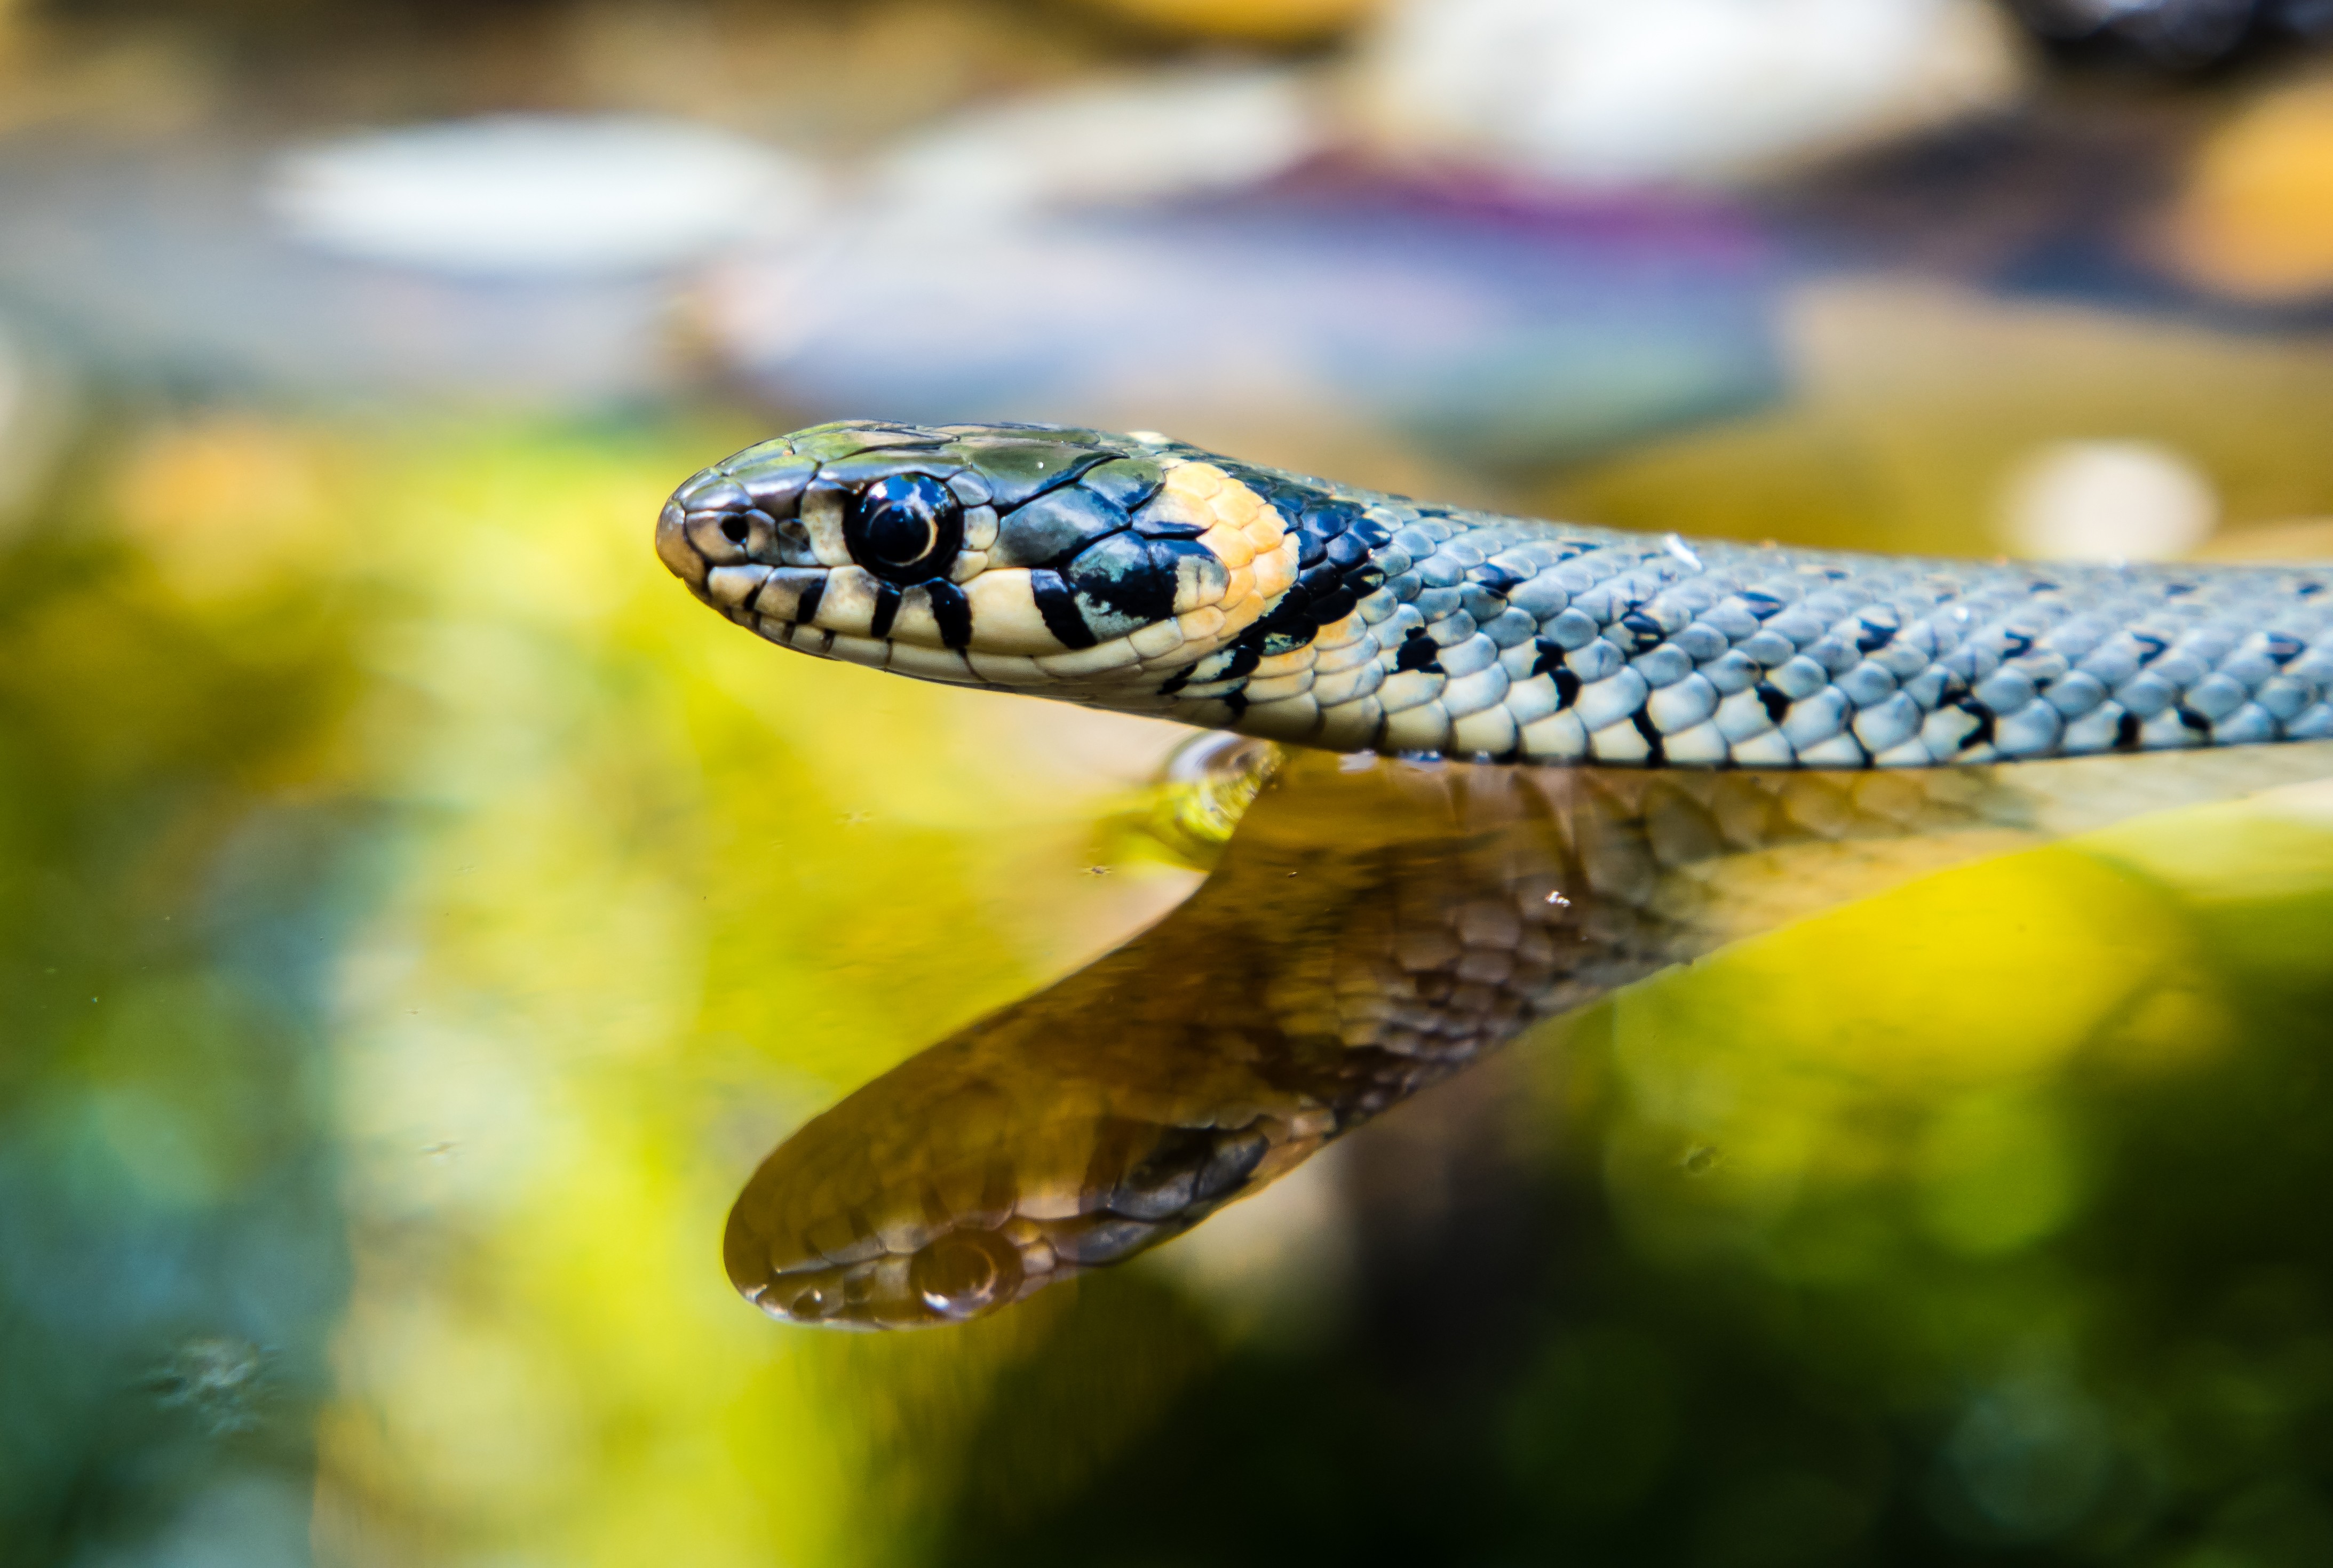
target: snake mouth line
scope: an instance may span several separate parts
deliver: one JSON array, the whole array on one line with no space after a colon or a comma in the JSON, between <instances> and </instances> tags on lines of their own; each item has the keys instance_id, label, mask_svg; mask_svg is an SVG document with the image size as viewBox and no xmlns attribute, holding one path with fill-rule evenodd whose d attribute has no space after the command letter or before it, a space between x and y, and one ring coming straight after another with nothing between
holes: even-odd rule
<instances>
[{"instance_id":1,"label":"snake mouth line","mask_svg":"<svg viewBox=\"0 0 2333 1568\"><path fill-rule=\"evenodd\" d=\"M797 640L800 633L805 629L805 624L792 621L775 622L773 629L757 628L769 640L817 657L830 657L836 634L812 626L808 628L816 635L817 646L808 645Z\"/></svg>"}]
</instances>

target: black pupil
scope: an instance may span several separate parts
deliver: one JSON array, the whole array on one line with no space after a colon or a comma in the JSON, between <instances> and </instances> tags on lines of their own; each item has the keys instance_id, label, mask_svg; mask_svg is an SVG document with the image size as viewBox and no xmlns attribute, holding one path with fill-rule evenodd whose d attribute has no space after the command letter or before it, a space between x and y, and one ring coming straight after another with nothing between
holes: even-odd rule
<instances>
[{"instance_id":1,"label":"black pupil","mask_svg":"<svg viewBox=\"0 0 2333 1568\"><path fill-rule=\"evenodd\" d=\"M923 475L888 478L871 489L866 499L864 513L865 541L869 553L881 564L900 568L917 565L931 553L939 538L941 518L954 499L939 483Z\"/></svg>"}]
</instances>

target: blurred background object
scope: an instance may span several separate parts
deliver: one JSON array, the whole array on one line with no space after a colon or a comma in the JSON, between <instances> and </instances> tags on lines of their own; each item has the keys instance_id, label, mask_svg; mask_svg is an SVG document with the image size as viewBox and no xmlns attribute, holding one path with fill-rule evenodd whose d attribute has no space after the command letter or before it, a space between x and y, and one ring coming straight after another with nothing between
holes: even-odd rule
<instances>
[{"instance_id":1,"label":"blurred background object","mask_svg":"<svg viewBox=\"0 0 2333 1568\"><path fill-rule=\"evenodd\" d=\"M1215 67L1117 80L1023 98L1009 105L952 117L886 152L876 167L875 188L880 199L927 223L996 225L1019 222L1034 207L1132 204L1239 188L1283 174L1325 149L1330 134L1312 82L1290 69Z\"/></svg>"},{"instance_id":2,"label":"blurred background object","mask_svg":"<svg viewBox=\"0 0 2333 1568\"><path fill-rule=\"evenodd\" d=\"M2103 43L2125 50L2154 65L2191 71L2218 62L2250 44L2313 41L2333 32L2333 11L2320 0L2011 0L2017 12L2042 36L2062 42Z\"/></svg>"},{"instance_id":3,"label":"blurred background object","mask_svg":"<svg viewBox=\"0 0 2333 1568\"><path fill-rule=\"evenodd\" d=\"M2242 301L2291 305L2333 299L2333 80L2316 75L2245 102L2212 131L2196 153L2167 223L2166 247L2176 270L2202 288Z\"/></svg>"},{"instance_id":4,"label":"blurred background object","mask_svg":"<svg viewBox=\"0 0 2333 1568\"><path fill-rule=\"evenodd\" d=\"M1733 178L2010 109L2029 88L2027 62L1996 10L1980 0L1773 0L1748 6L1723 0L1645 0L1621 6L1593 0L1399 0L1365 46L1359 110L1383 143L1400 155L1483 159L1590 186Z\"/></svg>"},{"instance_id":5,"label":"blurred background object","mask_svg":"<svg viewBox=\"0 0 2333 1568\"><path fill-rule=\"evenodd\" d=\"M38 344L6 318L0 315L0 540L5 536L43 489L81 413L81 389L55 350Z\"/></svg>"},{"instance_id":6,"label":"blurred background object","mask_svg":"<svg viewBox=\"0 0 2333 1568\"><path fill-rule=\"evenodd\" d=\"M2333 518L2311 518L2261 525L2217 536L2197 550L2198 559L2260 562L2312 561L2333 559Z\"/></svg>"},{"instance_id":7,"label":"blurred background object","mask_svg":"<svg viewBox=\"0 0 2333 1568\"><path fill-rule=\"evenodd\" d=\"M1280 44L1311 42L1334 36L1379 9L1383 0L1083 0L1097 10L1166 32L1215 39Z\"/></svg>"},{"instance_id":8,"label":"blurred background object","mask_svg":"<svg viewBox=\"0 0 2333 1568\"><path fill-rule=\"evenodd\" d=\"M293 236L324 250L363 260L459 273L559 277L651 272L686 264L753 233L813 226L822 206L814 176L773 150L689 122L607 117L498 116L348 139L287 154L279 159L266 192L267 205Z\"/></svg>"},{"instance_id":9,"label":"blurred background object","mask_svg":"<svg viewBox=\"0 0 2333 1568\"><path fill-rule=\"evenodd\" d=\"M2005 492L2001 531L2015 553L2042 559L2134 560L2174 559L2193 553L2211 535L2220 507L2207 480L2191 464L2165 448L2141 442L2073 442L2044 447L2020 465Z\"/></svg>"},{"instance_id":10,"label":"blurred background object","mask_svg":"<svg viewBox=\"0 0 2333 1568\"><path fill-rule=\"evenodd\" d=\"M2297 0L0 0L0 1561L66 1568L1128 1563L2119 1563L2300 1568L2333 1560L2325 1187L2329 818L2294 797L2201 811L1938 884L1666 978L1386 1117L1263 1207L944 1340L805 1343L734 1301L716 1246L740 1181L788 1131L877 1073L1112 947L1188 892L1196 874L1128 848L1173 731L782 657L705 621L647 550L647 523L677 478L772 431L836 416L1054 419L1147 428L1416 495L1648 529L1910 551L2291 560L2333 554L2333 310L2325 6Z\"/></svg>"},{"instance_id":11,"label":"blurred background object","mask_svg":"<svg viewBox=\"0 0 2333 1568\"><path fill-rule=\"evenodd\" d=\"M878 406L936 422L975 397L1000 416L1144 426L1142 416L1220 446L1270 440L1320 467L1338 460L1411 485L1425 473L1480 494L1479 465L1530 467L1762 400L1775 387L1764 309L1772 267L1756 232L1728 212L1653 196L1522 207L1424 190L1330 184L1178 211L1024 213L1006 223L879 210L806 246L740 262L716 275L703 298L711 344L773 399L834 407Z\"/></svg>"},{"instance_id":12,"label":"blurred background object","mask_svg":"<svg viewBox=\"0 0 2333 1568\"><path fill-rule=\"evenodd\" d=\"M2333 395L2333 362L2316 338L2214 330L2178 318L2117 309L2101 300L1998 293L1922 278L1868 274L1813 280L1786 297L1776 314L1789 395L1762 408L1584 458L1546 477L1541 510L1752 538L1791 538L1904 551L1980 556L2036 548L2002 536L2002 506L2038 452L2127 451L2132 442L2184 473L2173 493L2213 495L2221 527L2234 529L2320 513L2333 487L2333 451L2321 440L2314 410Z\"/></svg>"}]
</instances>

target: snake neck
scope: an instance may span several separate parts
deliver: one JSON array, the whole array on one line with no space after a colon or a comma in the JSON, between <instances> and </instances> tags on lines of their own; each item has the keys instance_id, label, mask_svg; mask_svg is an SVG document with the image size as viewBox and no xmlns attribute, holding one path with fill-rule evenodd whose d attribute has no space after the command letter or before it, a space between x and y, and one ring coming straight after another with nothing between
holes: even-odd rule
<instances>
[{"instance_id":1,"label":"snake neck","mask_svg":"<svg viewBox=\"0 0 2333 1568\"><path fill-rule=\"evenodd\" d=\"M2333 737L2333 578L2320 569L2144 568L1959 562L1693 541L1434 506L1189 451L1272 508L1294 545L1298 573L1288 591L1236 639L1166 684L1174 718L1335 750L1463 757L1476 761L1593 762L1620 766L1914 767Z\"/></svg>"}]
</instances>

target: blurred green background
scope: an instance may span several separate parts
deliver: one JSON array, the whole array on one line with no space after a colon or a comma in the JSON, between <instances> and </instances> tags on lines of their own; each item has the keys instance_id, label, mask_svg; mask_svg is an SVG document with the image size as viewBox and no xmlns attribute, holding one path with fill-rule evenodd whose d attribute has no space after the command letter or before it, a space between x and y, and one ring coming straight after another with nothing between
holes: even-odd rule
<instances>
[{"instance_id":1,"label":"blurred green background","mask_svg":"<svg viewBox=\"0 0 2333 1568\"><path fill-rule=\"evenodd\" d=\"M463 4L14 2L0 17L0 1560L77 1565L1443 1563L1474 1564L2091 1563L2277 1568L2333 1563L2333 1262L2313 1215L2333 1173L2333 798L2307 789L2185 812L1935 879L1642 986L1416 1102L1186 1241L957 1331L859 1340L780 1328L731 1295L715 1256L725 1210L768 1148L858 1083L1139 930L1195 883L1125 840L1170 730L785 657L706 617L653 562L647 531L674 482L758 435L830 416L1040 418L1147 427L1366 483L1630 526L1955 553L2286 556L2333 550L2333 69L2321 6L1899 0L1537 0Z\"/></svg>"}]
</instances>

